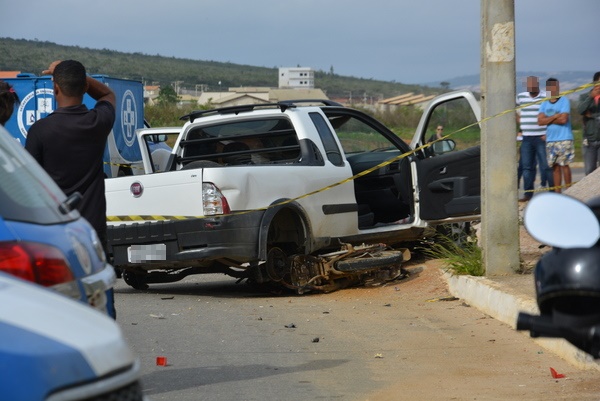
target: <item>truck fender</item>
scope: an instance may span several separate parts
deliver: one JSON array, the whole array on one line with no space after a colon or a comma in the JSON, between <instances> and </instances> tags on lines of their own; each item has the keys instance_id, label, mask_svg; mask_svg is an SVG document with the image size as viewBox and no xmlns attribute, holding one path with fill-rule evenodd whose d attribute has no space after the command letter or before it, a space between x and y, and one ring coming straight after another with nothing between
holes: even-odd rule
<instances>
[{"instance_id":1,"label":"truck fender","mask_svg":"<svg viewBox=\"0 0 600 401\"><path fill-rule=\"evenodd\" d=\"M302 226L304 241L305 253L310 253L316 248L316 244L311 234L312 232L310 221L306 212L303 207L299 204L297 202L282 198L272 202L270 207L265 212L262 219L259 232L258 245L258 256L260 260L266 260L268 251L267 244L269 230L273 221L278 214L285 210L290 211L295 216L300 219Z\"/></svg>"}]
</instances>

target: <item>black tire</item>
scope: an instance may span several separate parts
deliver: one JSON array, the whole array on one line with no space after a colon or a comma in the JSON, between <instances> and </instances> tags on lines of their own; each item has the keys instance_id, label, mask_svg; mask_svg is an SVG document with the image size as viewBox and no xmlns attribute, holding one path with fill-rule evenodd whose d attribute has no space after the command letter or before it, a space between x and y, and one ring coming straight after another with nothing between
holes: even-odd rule
<instances>
[{"instance_id":1,"label":"black tire","mask_svg":"<svg viewBox=\"0 0 600 401\"><path fill-rule=\"evenodd\" d=\"M267 257L266 266L266 272L269 279L274 282L284 282L289 281L290 269L287 259L287 255L284 250L278 247L274 247L269 250Z\"/></svg>"},{"instance_id":2,"label":"black tire","mask_svg":"<svg viewBox=\"0 0 600 401\"><path fill-rule=\"evenodd\" d=\"M133 288L137 290L147 290L149 287L145 280L143 275L127 269L125 269L122 273L123 278L126 283Z\"/></svg>"},{"instance_id":3,"label":"black tire","mask_svg":"<svg viewBox=\"0 0 600 401\"><path fill-rule=\"evenodd\" d=\"M338 261L335 267L338 271L347 272L351 272L366 271L390 266L401 263L403 260L402 252L398 251L382 251L370 257L358 258L352 258L345 260Z\"/></svg>"}]
</instances>

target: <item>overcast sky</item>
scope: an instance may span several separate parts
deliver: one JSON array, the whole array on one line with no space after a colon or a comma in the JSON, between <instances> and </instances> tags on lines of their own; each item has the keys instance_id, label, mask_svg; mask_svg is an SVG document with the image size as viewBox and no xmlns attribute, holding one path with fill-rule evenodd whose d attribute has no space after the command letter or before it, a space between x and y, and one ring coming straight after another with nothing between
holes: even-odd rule
<instances>
[{"instance_id":1,"label":"overcast sky","mask_svg":"<svg viewBox=\"0 0 600 401\"><path fill-rule=\"evenodd\" d=\"M304 66L328 72L332 66L336 74L406 83L429 83L478 73L480 64L480 0L328 0L277 1L273 0L176 0L162 1L132 0L106 0L99 2L76 0L28 1L0 0L0 37L46 41L60 44L199 60L207 60L268 67ZM600 0L515 0L516 54L517 71L600 71Z\"/></svg>"}]
</instances>

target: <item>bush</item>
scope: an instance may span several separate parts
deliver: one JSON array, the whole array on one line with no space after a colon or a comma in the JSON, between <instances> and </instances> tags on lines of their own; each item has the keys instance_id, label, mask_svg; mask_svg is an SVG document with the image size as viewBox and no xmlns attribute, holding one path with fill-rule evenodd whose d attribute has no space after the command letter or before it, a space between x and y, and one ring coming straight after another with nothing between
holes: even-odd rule
<instances>
[{"instance_id":1,"label":"bush","mask_svg":"<svg viewBox=\"0 0 600 401\"><path fill-rule=\"evenodd\" d=\"M474 237L468 237L467 241L461 243L456 241L451 237L446 235L438 234L430 245L431 246L419 248L424 254L433 258L443 260L444 268L454 274L460 275L484 276L485 270L482 261L482 251Z\"/></svg>"}]
</instances>

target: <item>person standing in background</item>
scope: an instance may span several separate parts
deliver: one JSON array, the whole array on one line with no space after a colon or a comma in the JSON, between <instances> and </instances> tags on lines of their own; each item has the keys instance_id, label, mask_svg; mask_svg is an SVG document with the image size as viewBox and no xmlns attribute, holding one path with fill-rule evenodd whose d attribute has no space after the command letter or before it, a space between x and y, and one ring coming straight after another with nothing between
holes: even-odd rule
<instances>
[{"instance_id":1,"label":"person standing in background","mask_svg":"<svg viewBox=\"0 0 600 401\"><path fill-rule=\"evenodd\" d=\"M443 137L444 133L444 129L443 125L437 125L435 133L431 135L428 141L428 142L432 142L436 140L440 140Z\"/></svg>"},{"instance_id":2,"label":"person standing in background","mask_svg":"<svg viewBox=\"0 0 600 401\"><path fill-rule=\"evenodd\" d=\"M517 154L518 160L517 177L518 175L517 184L518 188L520 188L520 183L522 178L523 172L522 159L520 155L521 149L520 151L522 139L522 131L519 129L517 132L516 141L517 139ZM519 125L518 122L518 118L517 121L517 125Z\"/></svg>"},{"instance_id":3,"label":"person standing in background","mask_svg":"<svg viewBox=\"0 0 600 401\"><path fill-rule=\"evenodd\" d=\"M600 160L600 72L596 72L593 77L593 82L597 84L586 94L582 94L578 103L577 110L583 117L583 141L582 146L584 161L585 176L589 174L596 169Z\"/></svg>"},{"instance_id":4,"label":"person standing in background","mask_svg":"<svg viewBox=\"0 0 600 401\"><path fill-rule=\"evenodd\" d=\"M570 102L568 98L564 96L560 97L560 88L559 81L555 78L549 78L546 82L546 90L551 95L550 99L543 102L540 107L538 118L538 125L546 125L547 143L546 147L548 166L552 167L554 183L557 187L554 192L561 192L560 186L563 180L566 187L570 187L572 180L572 176L569 164L573 161L574 157L573 136L571 127L570 112Z\"/></svg>"},{"instance_id":5,"label":"person standing in background","mask_svg":"<svg viewBox=\"0 0 600 401\"><path fill-rule=\"evenodd\" d=\"M43 73L52 75L54 96L58 107L46 117L35 122L28 131L25 148L57 184L68 197L78 191L83 197L77 208L95 230L106 254L107 242L106 204L103 165L103 155L107 140L116 119L115 109L116 97L114 93L109 87L87 75L85 68L80 62L74 60L54 61ZM93 109L88 109L82 100L86 93L97 101ZM112 289L107 302L114 304L114 297Z\"/></svg>"},{"instance_id":6,"label":"person standing in background","mask_svg":"<svg viewBox=\"0 0 600 401\"><path fill-rule=\"evenodd\" d=\"M46 117L35 122L28 132L25 148L48 173L68 197L78 191L83 197L79 210L96 231L106 251L106 207L103 165L103 155L107 139L116 118L115 111L116 98L114 93L109 87L87 75L85 68L80 62L74 60L54 61L44 73L53 75L53 86L55 98L58 106L56 110ZM94 108L90 110L82 102L86 92L97 102Z\"/></svg>"},{"instance_id":7,"label":"person standing in background","mask_svg":"<svg viewBox=\"0 0 600 401\"><path fill-rule=\"evenodd\" d=\"M0 125L4 126L11 116L14 110L14 105L19 103L19 99L17 94L14 90L11 85L4 81L0 81Z\"/></svg>"},{"instance_id":8,"label":"person standing in background","mask_svg":"<svg viewBox=\"0 0 600 401\"><path fill-rule=\"evenodd\" d=\"M542 124L538 124L538 116L542 101L546 96L546 92L540 90L538 77L529 75L526 79L526 85L527 91L519 93L516 98L517 110L517 121L522 137L520 149L520 164L522 168L523 179L525 194L519 201L529 201L533 195L534 185L536 173L536 164L539 164L541 182L542 186L553 186L552 174L546 162L546 127Z\"/></svg>"}]
</instances>

